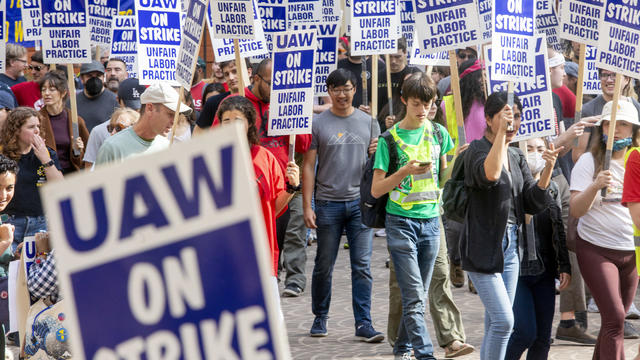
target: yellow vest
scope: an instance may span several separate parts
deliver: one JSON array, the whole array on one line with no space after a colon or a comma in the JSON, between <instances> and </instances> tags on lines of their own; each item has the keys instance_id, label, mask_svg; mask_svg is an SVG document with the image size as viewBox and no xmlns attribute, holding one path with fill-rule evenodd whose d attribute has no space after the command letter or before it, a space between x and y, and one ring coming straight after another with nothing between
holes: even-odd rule
<instances>
[{"instance_id":1,"label":"yellow vest","mask_svg":"<svg viewBox=\"0 0 640 360\"><path fill-rule=\"evenodd\" d=\"M634 225L633 224L634 236L634 241L636 252L636 266L639 276L640 274L640 229ZM640 152L640 147L636 147L628 150L625 156L625 168L628 159L632 152L636 151Z\"/></svg>"},{"instance_id":2,"label":"yellow vest","mask_svg":"<svg viewBox=\"0 0 640 360\"><path fill-rule=\"evenodd\" d=\"M417 175L409 175L395 188L389 194L389 200L397 204L406 210L411 209L415 204L437 203L439 195L438 183L433 171L430 171L425 174ZM392 127L390 131L398 148L406 154L409 160L432 161L434 167L436 165L432 158L432 144L434 140L432 135L433 127L431 121L426 121L424 131L421 139L417 145L410 145L405 143L397 134L397 124ZM403 184L407 182L408 187L404 188Z\"/></svg>"},{"instance_id":3,"label":"yellow vest","mask_svg":"<svg viewBox=\"0 0 640 360\"><path fill-rule=\"evenodd\" d=\"M458 127L457 122L456 114L454 104L454 95L448 95L443 97L443 100L445 104L446 123L448 132L454 143L454 145L451 149L447 154L453 157L459 145ZM447 160L450 161L451 160L448 156Z\"/></svg>"}]
</instances>

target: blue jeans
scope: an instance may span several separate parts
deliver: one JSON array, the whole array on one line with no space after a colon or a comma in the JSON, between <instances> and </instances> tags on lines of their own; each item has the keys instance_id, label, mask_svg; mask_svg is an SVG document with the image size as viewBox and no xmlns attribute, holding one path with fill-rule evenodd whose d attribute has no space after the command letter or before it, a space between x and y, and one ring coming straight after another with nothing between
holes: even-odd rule
<instances>
[{"instance_id":1,"label":"blue jeans","mask_svg":"<svg viewBox=\"0 0 640 360\"><path fill-rule=\"evenodd\" d=\"M550 347L551 331L555 306L555 280L552 274L546 272L536 276L521 276L518 281L516 294L513 307L515 321L514 328L507 347L506 360L518 360L527 348L527 360L547 359Z\"/></svg>"},{"instance_id":2,"label":"blue jeans","mask_svg":"<svg viewBox=\"0 0 640 360\"><path fill-rule=\"evenodd\" d=\"M12 249L14 252L18 245L23 242L25 236L32 236L41 231L47 231L47 225L45 216L18 216L10 215L7 223L13 224L15 228L14 233L14 239L12 245Z\"/></svg>"},{"instance_id":3,"label":"blue jeans","mask_svg":"<svg viewBox=\"0 0 640 360\"><path fill-rule=\"evenodd\" d=\"M388 246L395 269L396 275L402 298L402 318L398 332L398 336L394 346L394 354L406 353L412 348L417 359L433 359L433 345L427 329L424 317L427 295L435 262L440 244L440 228L438 218L422 219L416 219L386 214L386 230Z\"/></svg>"},{"instance_id":4,"label":"blue jeans","mask_svg":"<svg viewBox=\"0 0 640 360\"><path fill-rule=\"evenodd\" d=\"M370 267L372 247L373 230L362 224L358 200L344 202L316 200L317 250L312 277L312 311L315 316L327 318L331 299L332 275L340 243L340 239L345 228L348 242L351 267L352 297L352 305L356 326L365 323L371 323L370 310L371 306L372 278Z\"/></svg>"},{"instance_id":5,"label":"blue jeans","mask_svg":"<svg viewBox=\"0 0 640 360\"><path fill-rule=\"evenodd\" d=\"M508 224L502 244L502 248L504 256L504 272L490 274L474 272L467 272L477 290L485 309L484 336L480 354L481 360L489 360L504 359L507 346L514 323L514 317L512 308L515 295L519 272L518 245L518 225Z\"/></svg>"}]
</instances>

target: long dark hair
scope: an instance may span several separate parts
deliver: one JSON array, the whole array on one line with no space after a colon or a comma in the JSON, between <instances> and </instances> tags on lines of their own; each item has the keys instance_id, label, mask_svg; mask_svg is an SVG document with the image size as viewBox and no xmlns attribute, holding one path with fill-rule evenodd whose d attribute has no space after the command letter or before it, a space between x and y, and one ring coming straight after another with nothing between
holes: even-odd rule
<instances>
[{"instance_id":1,"label":"long dark hair","mask_svg":"<svg viewBox=\"0 0 640 360\"><path fill-rule=\"evenodd\" d=\"M484 88L482 81L482 70L477 70L464 76L460 81L461 103L463 111L463 118L466 119L469 114L472 105L475 99L476 100L485 105ZM476 59L470 59L462 63L459 69L460 74L476 63Z\"/></svg>"},{"instance_id":2,"label":"long dark hair","mask_svg":"<svg viewBox=\"0 0 640 360\"><path fill-rule=\"evenodd\" d=\"M222 115L228 111L237 110L243 113L248 122L247 138L250 145L258 145L259 141L257 133L256 123L257 113L253 105L249 100L242 96L230 96L222 101L218 108L217 116L220 122L222 121Z\"/></svg>"}]
</instances>

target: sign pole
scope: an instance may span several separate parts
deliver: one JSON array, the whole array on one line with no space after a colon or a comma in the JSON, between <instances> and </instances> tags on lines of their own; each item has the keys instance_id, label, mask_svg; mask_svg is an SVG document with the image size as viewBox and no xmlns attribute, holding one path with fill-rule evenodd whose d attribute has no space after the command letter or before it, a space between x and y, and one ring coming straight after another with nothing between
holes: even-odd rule
<instances>
[{"instance_id":1,"label":"sign pole","mask_svg":"<svg viewBox=\"0 0 640 360\"><path fill-rule=\"evenodd\" d=\"M239 87L239 93L241 96L245 96L245 88L248 81L248 75L245 62L241 55L239 47L239 39L233 39L234 45L236 68L238 69Z\"/></svg>"},{"instance_id":2,"label":"sign pole","mask_svg":"<svg viewBox=\"0 0 640 360\"><path fill-rule=\"evenodd\" d=\"M466 138L464 127L464 122L462 106L461 101L461 96L459 80L458 67L457 63L455 50L450 50L449 53L450 64L451 80L451 87L453 92L454 100L454 105L456 117L457 126L458 130L458 146L461 146L467 143Z\"/></svg>"},{"instance_id":3,"label":"sign pole","mask_svg":"<svg viewBox=\"0 0 640 360\"><path fill-rule=\"evenodd\" d=\"M101 57L101 50L102 50L100 45L96 45L96 51L95 60L99 62Z\"/></svg>"},{"instance_id":4,"label":"sign pole","mask_svg":"<svg viewBox=\"0 0 640 360\"><path fill-rule=\"evenodd\" d=\"M296 136L295 134L291 134L290 136L289 134L289 161L291 162L295 162L295 148Z\"/></svg>"},{"instance_id":5,"label":"sign pole","mask_svg":"<svg viewBox=\"0 0 640 360\"><path fill-rule=\"evenodd\" d=\"M368 99L367 78L367 72L366 59L363 55L361 64L362 64L361 68L362 68L361 76L362 80L362 103L364 106L368 106Z\"/></svg>"},{"instance_id":6,"label":"sign pole","mask_svg":"<svg viewBox=\"0 0 640 360\"><path fill-rule=\"evenodd\" d=\"M484 55L485 44L480 45L477 46L478 55L481 63L482 82L482 86L484 94L485 100L488 98L488 91L486 77L487 79L486 73L486 69Z\"/></svg>"},{"instance_id":7,"label":"sign pole","mask_svg":"<svg viewBox=\"0 0 640 360\"><path fill-rule=\"evenodd\" d=\"M172 123L170 142L170 146L174 144L173 143L175 136L175 134L177 127L178 122L179 124L180 108L184 98L184 87L180 85L179 90L179 98L178 102L174 116L173 125Z\"/></svg>"},{"instance_id":8,"label":"sign pole","mask_svg":"<svg viewBox=\"0 0 640 360\"><path fill-rule=\"evenodd\" d=\"M371 116L375 119L377 118L378 96L378 55L372 55L372 61L371 78L372 82L371 95L372 99L371 100L371 106L370 110Z\"/></svg>"},{"instance_id":9,"label":"sign pole","mask_svg":"<svg viewBox=\"0 0 640 360\"><path fill-rule=\"evenodd\" d=\"M605 156L603 167L603 170L609 170L610 166L613 145L615 133L616 120L617 110L619 102L621 89L622 85L622 74L617 71L615 81L614 94L612 108L611 119L609 125ZM606 196L607 186L601 190L601 195L603 198Z\"/></svg>"},{"instance_id":10,"label":"sign pole","mask_svg":"<svg viewBox=\"0 0 640 360\"><path fill-rule=\"evenodd\" d=\"M514 96L513 83L512 81L508 81L507 100L507 102L510 108L513 108L514 100ZM513 125L514 124L510 123L507 128L508 131L513 131ZM525 147L526 149L526 145L525 143Z\"/></svg>"},{"instance_id":11,"label":"sign pole","mask_svg":"<svg viewBox=\"0 0 640 360\"><path fill-rule=\"evenodd\" d=\"M78 148L76 144L76 139L79 138L78 118L77 111L77 105L75 85L74 78L74 70L72 64L67 64L67 76L68 80L69 96L71 108L72 132L73 136L72 143L72 147L74 156L80 156L81 152Z\"/></svg>"},{"instance_id":12,"label":"sign pole","mask_svg":"<svg viewBox=\"0 0 640 360\"><path fill-rule=\"evenodd\" d=\"M385 54L385 67L386 71L387 91L388 104L389 112L389 116L394 116L393 108L392 89L391 75L390 62L390 58L389 54Z\"/></svg>"},{"instance_id":13,"label":"sign pole","mask_svg":"<svg viewBox=\"0 0 640 360\"><path fill-rule=\"evenodd\" d=\"M583 103L583 94L584 76L584 72L586 56L586 46L584 43L580 43L579 54L578 74L578 78L576 86L576 102L574 119L574 123L581 121L582 116L581 111ZM574 141L574 146L578 146L578 137Z\"/></svg>"}]
</instances>

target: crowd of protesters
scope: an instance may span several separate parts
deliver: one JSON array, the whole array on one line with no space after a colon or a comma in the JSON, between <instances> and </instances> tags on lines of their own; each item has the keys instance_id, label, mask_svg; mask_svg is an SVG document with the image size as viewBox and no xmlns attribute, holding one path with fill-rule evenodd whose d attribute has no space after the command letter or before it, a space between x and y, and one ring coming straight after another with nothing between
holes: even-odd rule
<instances>
[{"instance_id":1,"label":"crowd of protesters","mask_svg":"<svg viewBox=\"0 0 640 360\"><path fill-rule=\"evenodd\" d=\"M208 64L199 58L195 76L174 123L179 100L178 91L165 83L143 86L126 72L126 64L116 57L80 65L77 75L44 64L40 51L30 53L19 45L7 44L6 70L0 77L0 213L8 215L0 226L0 277L7 277L9 260L20 257L20 245L25 238L48 230L38 188L48 182L62 181L65 176L167 149L172 141L188 141L218 126L239 122L245 127L268 237L274 287L281 296L298 297L311 286L310 337L329 337L333 270L344 234L349 254L355 337L370 344L388 340L397 359L434 359L434 347L425 317L428 302L436 340L448 359L478 351L482 360L519 359L526 350L528 359L547 359L552 341L556 291L560 298L560 320L555 338L594 346L595 359L624 359L623 339L640 337L628 320L640 318L633 302L638 282L635 248L640 238L640 108L631 78L623 77L610 168L604 171L605 146L611 118L615 73L599 70L602 94L585 100L580 121L574 121L577 68L571 44L564 55L548 49L550 83L553 89L554 115L559 125L557 135L528 140L525 153L513 141L525 110L517 95L510 106L505 92L488 94L483 78L484 64L473 47L457 50L461 98L453 97L448 67L435 67L427 74L424 68L409 65L406 40L399 39L397 53L389 55L390 83L386 82L385 62L379 60L378 99L364 98L370 83L371 58L350 56L348 38L340 38L338 69L327 77L328 96L315 99L312 134L296 136L294 160L289 158L289 136L267 135L273 61L246 62L250 83L240 97L240 72L235 61ZM373 280L371 268L373 236L386 236L389 254L389 308L386 335L375 329L371 314ZM484 306L484 337L480 344L468 344L460 310L456 305L450 287L464 287L465 281ZM384 229L373 229L363 225L360 206L361 180L368 159L373 164L372 197L388 196ZM59 300L54 249L45 253L28 280L31 297ZM459 166L468 200L463 219L448 218L442 214L442 190L454 162ZM317 247L312 274L305 274L306 250L313 237ZM454 102L460 101L466 144L459 138ZM598 333L589 327L588 310L599 312L602 322ZM78 89L75 94L69 87L69 76ZM71 96L75 96L76 112L69 106ZM21 344L14 333L8 339Z\"/></svg>"}]
</instances>

